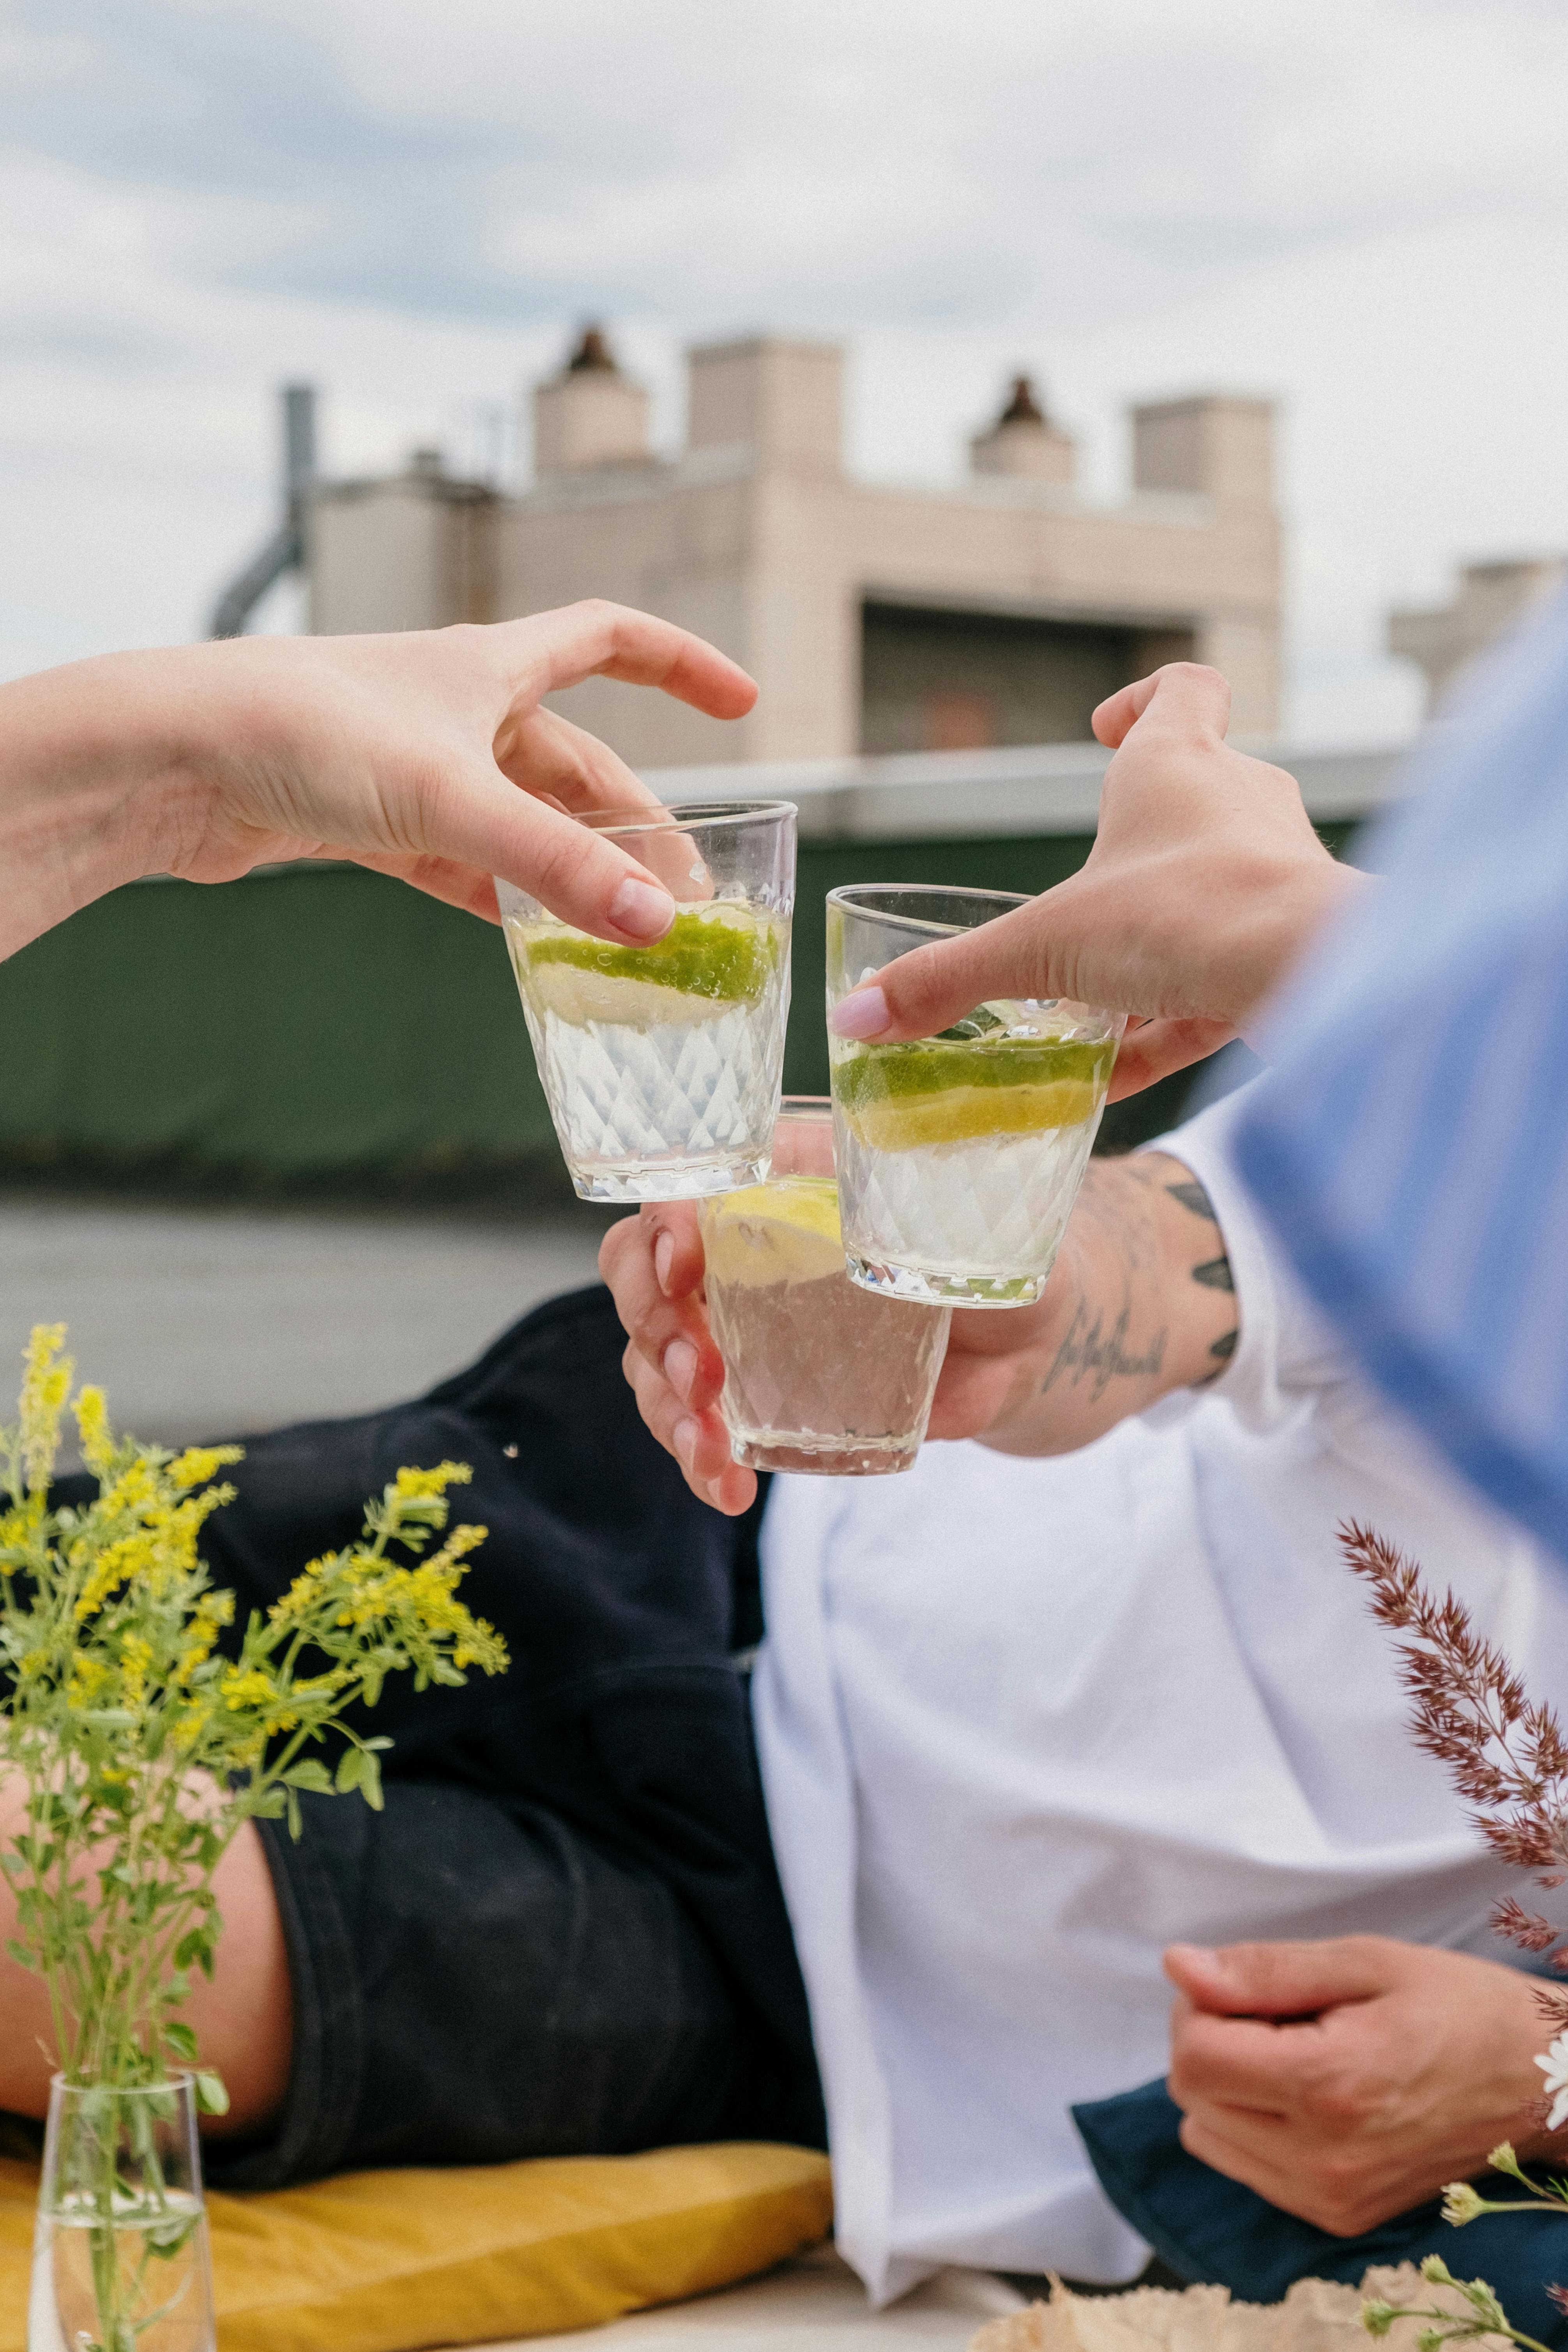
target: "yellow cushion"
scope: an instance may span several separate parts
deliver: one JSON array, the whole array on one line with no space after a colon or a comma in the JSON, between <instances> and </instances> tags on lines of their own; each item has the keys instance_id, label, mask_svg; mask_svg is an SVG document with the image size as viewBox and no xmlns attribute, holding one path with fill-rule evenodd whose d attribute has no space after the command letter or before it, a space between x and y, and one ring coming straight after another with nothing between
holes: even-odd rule
<instances>
[{"instance_id":1,"label":"yellow cushion","mask_svg":"<svg viewBox=\"0 0 1568 2352\"><path fill-rule=\"evenodd\" d=\"M488 2167L353 2174L286 2191L209 2197L220 2352L405 2352L586 2327L650 2305L676 2301L761 2272L826 2235L832 2217L827 2159L795 2147L738 2143L672 2149L624 2158L542 2160ZM0 2352L23 2352L37 2168L0 2158Z\"/></svg>"}]
</instances>

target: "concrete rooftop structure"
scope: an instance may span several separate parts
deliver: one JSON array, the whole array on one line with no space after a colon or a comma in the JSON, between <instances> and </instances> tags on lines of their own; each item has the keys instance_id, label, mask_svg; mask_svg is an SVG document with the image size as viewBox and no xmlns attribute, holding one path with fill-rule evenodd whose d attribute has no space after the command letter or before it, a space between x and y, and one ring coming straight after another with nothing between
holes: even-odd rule
<instances>
[{"instance_id":1,"label":"concrete rooftop structure","mask_svg":"<svg viewBox=\"0 0 1568 2352\"><path fill-rule=\"evenodd\" d=\"M313 486L304 530L311 629L328 634L512 617L595 594L647 608L702 633L748 667L763 688L754 714L727 728L661 698L595 679L557 701L637 765L680 768L732 761L796 761L1086 740L1093 705L1125 680L1173 657L1212 661L1232 680L1236 736L1269 738L1279 719L1280 531L1274 502L1272 406L1267 401L1210 393L1133 407L1131 493L1112 506L1091 504L1076 488L1076 447L1020 376L994 423L970 442L970 479L956 490L869 485L845 470L842 347L767 335L691 350L687 445L672 458L651 448L648 394L618 367L601 331L589 329L562 372L533 392L535 481L517 495L451 478L429 450L394 478Z\"/></svg>"},{"instance_id":2,"label":"concrete rooftop structure","mask_svg":"<svg viewBox=\"0 0 1568 2352\"><path fill-rule=\"evenodd\" d=\"M1426 677L1429 704L1438 701L1450 681L1470 660L1505 633L1530 607L1557 592L1568 579L1568 560L1561 556L1538 555L1468 563L1461 568L1458 593L1448 605L1439 608L1395 609L1387 615L1386 644L1390 653L1413 660Z\"/></svg>"}]
</instances>

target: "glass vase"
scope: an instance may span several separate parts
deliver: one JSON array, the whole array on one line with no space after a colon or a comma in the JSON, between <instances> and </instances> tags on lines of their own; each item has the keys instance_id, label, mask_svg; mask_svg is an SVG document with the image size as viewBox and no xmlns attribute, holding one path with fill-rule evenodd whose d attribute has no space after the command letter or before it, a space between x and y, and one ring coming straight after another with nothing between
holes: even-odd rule
<instances>
[{"instance_id":1,"label":"glass vase","mask_svg":"<svg viewBox=\"0 0 1568 2352\"><path fill-rule=\"evenodd\" d=\"M194 2085L189 2076L140 2088L77 2087L57 2075L52 2083L34 2245L27 2338L28 2352L215 2352L215 2328L207 2223L202 2189Z\"/></svg>"}]
</instances>

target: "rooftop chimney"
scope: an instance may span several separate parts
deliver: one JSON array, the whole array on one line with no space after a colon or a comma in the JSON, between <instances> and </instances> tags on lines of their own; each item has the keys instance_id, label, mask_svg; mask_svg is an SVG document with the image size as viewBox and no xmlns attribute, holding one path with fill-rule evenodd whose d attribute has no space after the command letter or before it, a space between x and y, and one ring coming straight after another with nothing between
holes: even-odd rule
<instances>
[{"instance_id":1,"label":"rooftop chimney","mask_svg":"<svg viewBox=\"0 0 1568 2352\"><path fill-rule=\"evenodd\" d=\"M970 440L971 467L976 475L1001 476L1071 485L1076 468L1076 445L1071 437L1050 422L1027 373L1014 377L1010 395L992 426Z\"/></svg>"},{"instance_id":2,"label":"rooftop chimney","mask_svg":"<svg viewBox=\"0 0 1568 2352\"><path fill-rule=\"evenodd\" d=\"M537 386L533 394L534 472L540 481L598 467L648 463L652 455L649 438L649 398L646 390L621 373L601 326L589 324L557 377Z\"/></svg>"}]
</instances>

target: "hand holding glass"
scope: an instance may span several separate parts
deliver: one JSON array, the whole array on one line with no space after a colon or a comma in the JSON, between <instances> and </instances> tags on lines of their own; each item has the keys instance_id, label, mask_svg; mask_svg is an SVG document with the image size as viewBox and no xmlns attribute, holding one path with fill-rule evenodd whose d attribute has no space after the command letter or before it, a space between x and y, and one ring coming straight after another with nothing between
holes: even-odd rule
<instances>
[{"instance_id":1,"label":"hand holding glass","mask_svg":"<svg viewBox=\"0 0 1568 2352\"><path fill-rule=\"evenodd\" d=\"M742 803L596 813L579 820L629 851L672 893L679 908L669 932L647 949L615 945L557 919L536 899L498 879L496 885L503 927L549 1108L576 1192L583 1199L636 1202L696 1196L751 1182L765 1172L781 1087L795 866L795 808L787 803Z\"/></svg>"},{"instance_id":2,"label":"hand holding glass","mask_svg":"<svg viewBox=\"0 0 1568 2352\"><path fill-rule=\"evenodd\" d=\"M788 1097L775 1128L769 1180L702 1202L708 1318L727 1373L720 1404L736 1461L753 1468L856 1476L897 1472L912 1465L923 1439L949 1336L950 1311L874 1295L848 1280L840 1240L830 1105L825 1098Z\"/></svg>"},{"instance_id":3,"label":"hand holding glass","mask_svg":"<svg viewBox=\"0 0 1568 2352\"><path fill-rule=\"evenodd\" d=\"M897 1298L994 1307L1031 1304L1041 1296L1088 1163L1126 1017L1103 1009L1057 999L987 1003L935 1037L885 1045L831 1038L831 1078L840 1210L847 1270L854 1282ZM829 1009L899 955L1029 903L1016 893L900 886L860 886L830 891L827 901L827 986Z\"/></svg>"}]
</instances>

